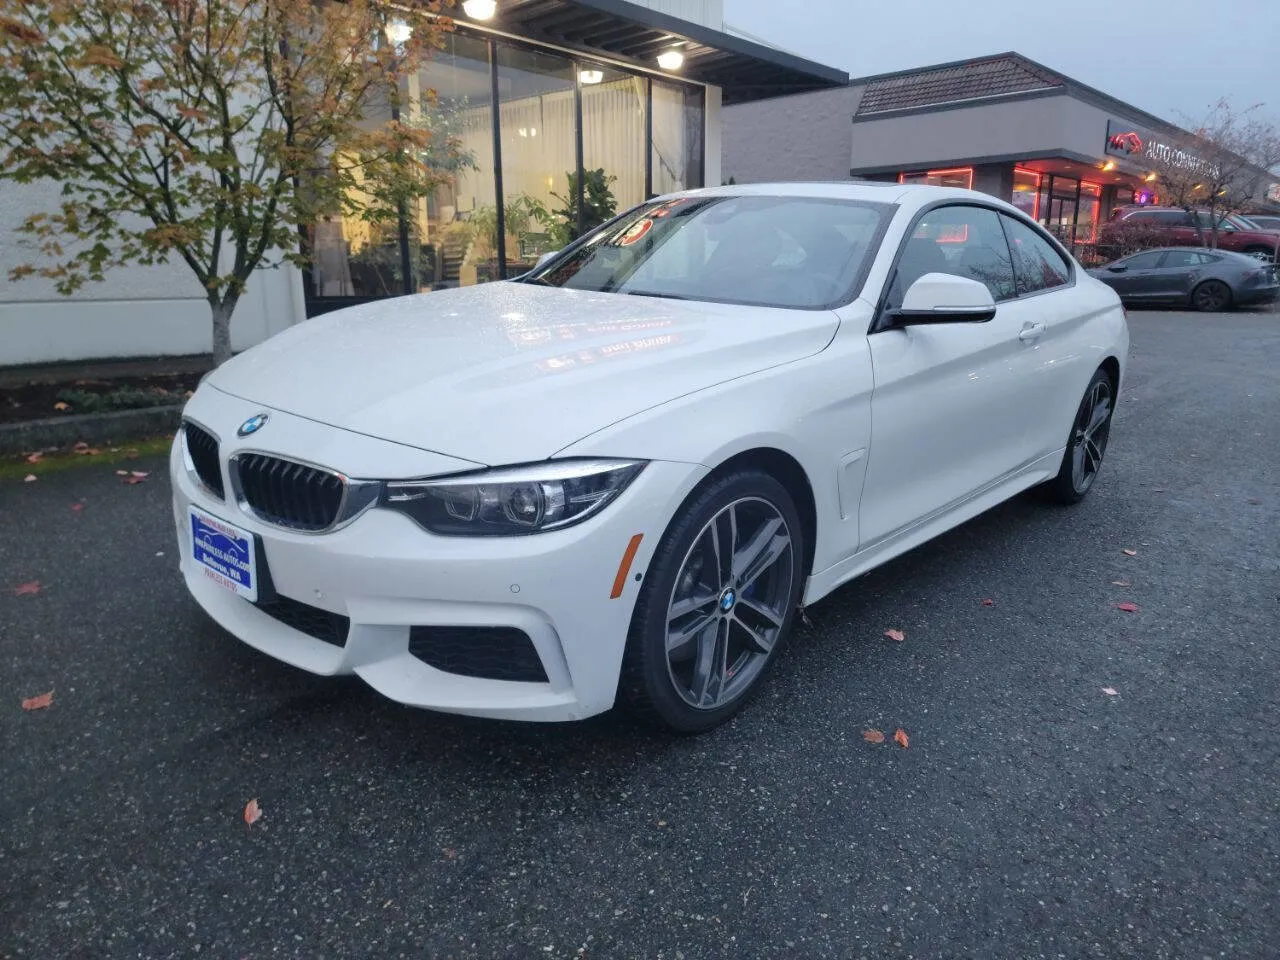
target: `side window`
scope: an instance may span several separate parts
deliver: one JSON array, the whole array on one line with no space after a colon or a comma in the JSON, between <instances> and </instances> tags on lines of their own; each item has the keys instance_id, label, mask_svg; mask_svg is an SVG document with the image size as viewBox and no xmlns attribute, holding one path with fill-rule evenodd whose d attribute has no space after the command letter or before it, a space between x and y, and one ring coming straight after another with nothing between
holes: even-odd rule
<instances>
[{"instance_id":1,"label":"side window","mask_svg":"<svg viewBox=\"0 0 1280 960\"><path fill-rule=\"evenodd\" d=\"M1158 251L1139 254L1122 261L1123 265L1130 270L1142 270L1155 268L1160 265L1161 258L1164 254L1161 252Z\"/></svg>"},{"instance_id":2,"label":"side window","mask_svg":"<svg viewBox=\"0 0 1280 960\"><path fill-rule=\"evenodd\" d=\"M1030 226L1010 216L1001 215L1012 253L1016 282L1016 289L1019 296L1067 284L1071 275L1069 263L1050 242Z\"/></svg>"},{"instance_id":3,"label":"side window","mask_svg":"<svg viewBox=\"0 0 1280 960\"><path fill-rule=\"evenodd\" d=\"M1124 218L1124 222L1143 225L1150 224L1155 221L1156 217L1154 211L1143 210L1134 212Z\"/></svg>"},{"instance_id":4,"label":"side window","mask_svg":"<svg viewBox=\"0 0 1280 960\"><path fill-rule=\"evenodd\" d=\"M936 208L925 214L918 222L904 245L889 299L890 309L900 306L906 291L917 279L931 272L947 273L975 280L986 285L996 302L1016 296L1013 270L1008 246L995 211L983 207L956 205Z\"/></svg>"},{"instance_id":5,"label":"side window","mask_svg":"<svg viewBox=\"0 0 1280 960\"><path fill-rule=\"evenodd\" d=\"M1160 211L1160 223L1165 226L1182 227L1195 227L1195 222L1191 215L1185 211Z\"/></svg>"},{"instance_id":6,"label":"side window","mask_svg":"<svg viewBox=\"0 0 1280 960\"><path fill-rule=\"evenodd\" d=\"M1168 251L1163 266L1167 268L1177 268L1196 267L1208 261L1206 257L1196 252L1189 250Z\"/></svg>"}]
</instances>

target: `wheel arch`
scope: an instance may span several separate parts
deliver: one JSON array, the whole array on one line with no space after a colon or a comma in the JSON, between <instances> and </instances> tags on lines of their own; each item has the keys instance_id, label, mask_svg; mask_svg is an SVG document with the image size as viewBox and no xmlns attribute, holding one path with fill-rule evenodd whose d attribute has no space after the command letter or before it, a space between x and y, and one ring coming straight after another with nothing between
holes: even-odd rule
<instances>
[{"instance_id":1,"label":"wheel arch","mask_svg":"<svg viewBox=\"0 0 1280 960\"><path fill-rule=\"evenodd\" d=\"M815 553L817 532L817 507L813 486L807 473L799 461L789 453L775 447L757 446L734 454L716 465L689 495L688 499L695 497L705 485L732 473L746 469L758 469L768 474L781 483L790 495L800 516L805 543L804 572L805 577L811 572Z\"/></svg>"}]
</instances>

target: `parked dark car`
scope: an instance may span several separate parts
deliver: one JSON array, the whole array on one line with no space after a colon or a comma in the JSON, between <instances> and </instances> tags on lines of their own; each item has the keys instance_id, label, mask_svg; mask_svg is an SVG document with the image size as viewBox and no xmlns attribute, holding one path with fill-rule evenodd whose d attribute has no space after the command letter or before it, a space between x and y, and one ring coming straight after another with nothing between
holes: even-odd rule
<instances>
[{"instance_id":1,"label":"parked dark car","mask_svg":"<svg viewBox=\"0 0 1280 960\"><path fill-rule=\"evenodd\" d=\"M1150 304L1188 305L1198 310L1208 312L1225 310L1235 306L1273 302L1280 297L1280 268L1272 264L1262 264L1250 256L1225 250L1194 250L1181 247L1165 247L1140 252L1087 272L1112 287L1127 305Z\"/></svg>"},{"instance_id":2,"label":"parked dark car","mask_svg":"<svg viewBox=\"0 0 1280 960\"><path fill-rule=\"evenodd\" d=\"M1210 246L1212 242L1212 219L1207 212L1197 211L1195 216L1181 208L1133 205L1126 205L1114 209L1109 220L1101 228L1097 243L1100 253L1111 256L1118 256L1138 250L1161 246L1197 247ZM1280 236L1280 231L1255 229L1246 219L1230 215L1220 218L1218 225L1217 249L1242 253L1267 262L1274 261Z\"/></svg>"}]
</instances>

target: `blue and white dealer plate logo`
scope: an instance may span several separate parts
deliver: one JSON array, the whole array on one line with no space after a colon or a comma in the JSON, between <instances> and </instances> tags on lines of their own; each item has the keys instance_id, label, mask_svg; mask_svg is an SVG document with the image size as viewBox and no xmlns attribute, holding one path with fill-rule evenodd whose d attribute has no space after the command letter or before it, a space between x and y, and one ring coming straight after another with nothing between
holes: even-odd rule
<instances>
[{"instance_id":1,"label":"blue and white dealer plate logo","mask_svg":"<svg viewBox=\"0 0 1280 960\"><path fill-rule=\"evenodd\" d=\"M252 534L219 520L193 508L190 512L193 557L205 577L253 602L257 598L256 579L256 559Z\"/></svg>"},{"instance_id":2,"label":"blue and white dealer plate logo","mask_svg":"<svg viewBox=\"0 0 1280 960\"><path fill-rule=\"evenodd\" d=\"M268 414L264 412L256 415L248 419L238 428L237 433L238 437L245 437L253 434L260 430L266 423L269 418Z\"/></svg>"}]
</instances>

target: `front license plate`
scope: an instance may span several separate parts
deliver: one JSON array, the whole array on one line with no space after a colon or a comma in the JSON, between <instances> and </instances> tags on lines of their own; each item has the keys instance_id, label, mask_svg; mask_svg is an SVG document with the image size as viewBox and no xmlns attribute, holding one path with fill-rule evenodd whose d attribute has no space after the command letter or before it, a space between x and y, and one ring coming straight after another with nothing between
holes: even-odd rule
<instances>
[{"instance_id":1,"label":"front license plate","mask_svg":"<svg viewBox=\"0 0 1280 960\"><path fill-rule=\"evenodd\" d=\"M257 600L257 579L255 543L253 534L194 508L190 508L193 558L201 567L201 572L212 581L252 602Z\"/></svg>"}]
</instances>

